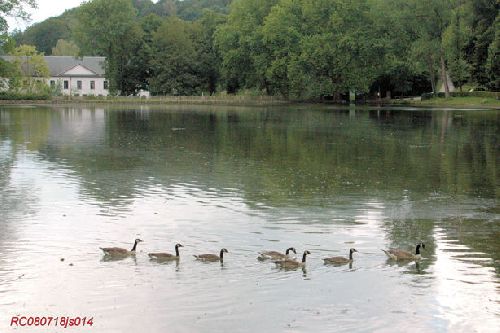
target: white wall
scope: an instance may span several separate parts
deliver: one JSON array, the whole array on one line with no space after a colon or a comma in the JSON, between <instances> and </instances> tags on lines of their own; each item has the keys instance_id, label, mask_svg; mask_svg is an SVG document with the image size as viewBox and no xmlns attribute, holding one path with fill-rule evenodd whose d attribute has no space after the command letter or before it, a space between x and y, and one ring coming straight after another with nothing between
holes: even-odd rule
<instances>
[{"instance_id":1,"label":"white wall","mask_svg":"<svg viewBox=\"0 0 500 333\"><path fill-rule=\"evenodd\" d=\"M107 81L103 78L92 78L84 77L86 78L70 77L64 78L56 77L58 78L52 77L47 81L50 86L50 81L54 81L56 86L60 85L62 94L67 95L78 96L86 95L103 96L108 96L109 90L104 88L104 81ZM91 81L95 81L95 89L91 90ZM68 81L68 89L64 89L64 81ZM82 82L81 89L78 89L78 81Z\"/></svg>"}]
</instances>

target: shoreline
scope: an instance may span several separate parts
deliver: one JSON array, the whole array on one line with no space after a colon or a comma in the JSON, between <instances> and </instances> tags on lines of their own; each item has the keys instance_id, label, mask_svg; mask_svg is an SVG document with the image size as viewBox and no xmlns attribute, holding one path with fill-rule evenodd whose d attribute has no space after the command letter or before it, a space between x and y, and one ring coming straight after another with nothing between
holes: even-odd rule
<instances>
[{"instance_id":1,"label":"shoreline","mask_svg":"<svg viewBox=\"0 0 500 333\"><path fill-rule=\"evenodd\" d=\"M330 106L349 107L349 104L335 103L327 101L318 102L312 101L289 100L278 97L268 96L169 96L167 97L103 97L99 98L91 97L79 97L65 98L58 97L46 100L0 100L0 106L11 106L15 105L24 106L31 106L35 105L46 106L83 105L184 105L247 106L279 106L302 105ZM355 104L356 107L396 107L435 108L500 110L500 101L495 99L453 97L449 99L441 98L436 98L424 101L407 99L403 100L373 100Z\"/></svg>"}]
</instances>

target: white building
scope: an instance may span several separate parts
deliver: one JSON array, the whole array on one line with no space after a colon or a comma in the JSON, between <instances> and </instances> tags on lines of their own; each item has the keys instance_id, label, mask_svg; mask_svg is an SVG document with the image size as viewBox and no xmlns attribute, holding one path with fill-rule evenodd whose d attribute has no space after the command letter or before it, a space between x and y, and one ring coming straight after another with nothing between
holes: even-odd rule
<instances>
[{"instance_id":1,"label":"white building","mask_svg":"<svg viewBox=\"0 0 500 333\"><path fill-rule=\"evenodd\" d=\"M49 77L47 80L47 84L54 88L59 88L63 95L80 96L107 96L109 92L108 82L105 77L105 57L84 57L80 58L71 56L43 56L49 68ZM12 61L20 57L10 56L3 56L2 58L7 61Z\"/></svg>"}]
</instances>

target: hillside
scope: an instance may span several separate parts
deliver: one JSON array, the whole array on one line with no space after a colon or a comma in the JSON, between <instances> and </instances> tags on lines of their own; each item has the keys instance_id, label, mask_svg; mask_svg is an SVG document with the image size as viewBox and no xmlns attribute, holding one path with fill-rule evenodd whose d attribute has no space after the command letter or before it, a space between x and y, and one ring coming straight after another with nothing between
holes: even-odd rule
<instances>
[{"instance_id":1,"label":"hillside","mask_svg":"<svg viewBox=\"0 0 500 333\"><path fill-rule=\"evenodd\" d=\"M79 7L67 11L58 17L53 17L41 22L32 25L22 32L18 31L12 34L18 45L25 44L34 45L38 51L42 52L46 55L51 55L52 48L55 47L59 39L69 40L73 40L73 34L76 17ZM161 0L154 4L151 0L131 0L139 18L141 18L151 14L155 14L161 17L176 16L184 20L193 21L197 19L202 15L203 11L208 9L220 13L228 14L231 0Z\"/></svg>"}]
</instances>

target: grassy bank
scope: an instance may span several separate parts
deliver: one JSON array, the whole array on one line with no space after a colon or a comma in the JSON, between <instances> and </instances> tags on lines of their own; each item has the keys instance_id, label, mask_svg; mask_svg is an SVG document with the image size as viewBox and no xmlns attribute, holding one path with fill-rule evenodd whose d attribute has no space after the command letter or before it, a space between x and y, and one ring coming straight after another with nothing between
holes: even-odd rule
<instances>
[{"instance_id":1,"label":"grassy bank","mask_svg":"<svg viewBox=\"0 0 500 333\"><path fill-rule=\"evenodd\" d=\"M482 97L472 96L462 97L451 97L447 98L441 97L436 97L424 100L416 99L409 99L393 100L388 104L395 105L407 105L418 106L441 107L455 107L478 108L489 108L500 109L500 100L492 97Z\"/></svg>"},{"instance_id":2,"label":"grassy bank","mask_svg":"<svg viewBox=\"0 0 500 333\"><path fill-rule=\"evenodd\" d=\"M50 94L44 94L42 93L36 94L18 93L10 92L0 92L0 102L2 103L6 103L10 102L12 103L16 103L19 101L46 101L51 99L51 98Z\"/></svg>"},{"instance_id":3,"label":"grassy bank","mask_svg":"<svg viewBox=\"0 0 500 333\"><path fill-rule=\"evenodd\" d=\"M50 104L62 105L67 104L123 104L172 105L176 104L191 105L253 105L257 106L274 105L280 105L289 104L290 102L283 98L271 96L237 96L228 95L224 96L158 96L146 98L144 97L134 97L114 96L102 97L92 96L54 97L49 100L0 100L0 104L41 104L45 105Z\"/></svg>"},{"instance_id":4,"label":"grassy bank","mask_svg":"<svg viewBox=\"0 0 500 333\"><path fill-rule=\"evenodd\" d=\"M8 100L0 99L0 105L7 105L11 104L22 105L32 104L41 105L89 104L110 104L165 105L206 105L251 106L264 106L296 104L302 101L291 101L283 98L272 96L241 96L225 95L223 96L168 96L144 98L145 97L118 97L120 96L100 97L87 96L81 97L54 97L50 99L45 99L35 100L31 99L21 100ZM449 97L451 98L437 97L422 100L420 99L402 99L385 101L381 104L391 105L431 107L472 108L487 108L500 109L500 100L493 97L463 96ZM306 104L323 104L309 101ZM380 103L374 100L373 104L380 104Z\"/></svg>"}]
</instances>

